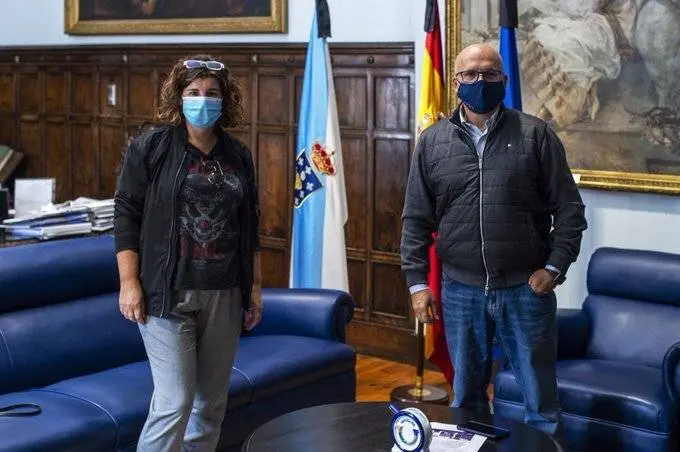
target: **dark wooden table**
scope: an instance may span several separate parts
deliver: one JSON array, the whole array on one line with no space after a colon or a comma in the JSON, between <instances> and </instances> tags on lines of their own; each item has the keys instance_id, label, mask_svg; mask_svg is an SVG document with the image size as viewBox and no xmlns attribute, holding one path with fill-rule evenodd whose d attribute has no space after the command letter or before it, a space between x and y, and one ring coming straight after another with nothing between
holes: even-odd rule
<instances>
[{"instance_id":1,"label":"dark wooden table","mask_svg":"<svg viewBox=\"0 0 680 452\"><path fill-rule=\"evenodd\" d=\"M387 402L363 402L326 405L308 408L285 414L266 423L253 432L243 443L242 452L374 452L390 452L393 445L390 432L390 422L392 417ZM487 417L440 405L419 404L417 405L395 404L399 407L415 406L423 411L432 422L441 422L451 424L459 424L467 420L475 420L495 425L509 430L511 435L495 443L488 438L479 452L562 452L560 446L547 435L524 424L498 417Z\"/></svg>"}]
</instances>

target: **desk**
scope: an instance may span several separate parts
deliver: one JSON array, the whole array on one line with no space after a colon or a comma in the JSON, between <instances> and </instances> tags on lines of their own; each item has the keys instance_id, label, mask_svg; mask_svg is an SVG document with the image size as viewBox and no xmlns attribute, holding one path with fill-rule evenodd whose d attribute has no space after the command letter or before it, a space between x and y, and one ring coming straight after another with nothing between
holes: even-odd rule
<instances>
[{"instance_id":1,"label":"desk","mask_svg":"<svg viewBox=\"0 0 680 452\"><path fill-rule=\"evenodd\" d=\"M393 446L390 431L391 413L386 402L362 402L326 405L308 408L285 414L268 422L257 429L243 443L242 452L309 452L389 452ZM561 447L547 435L524 424L503 418L487 416L439 405L421 404L416 405L396 404L400 407L413 406L422 410L432 422L459 424L467 420L475 420L499 426L510 431L510 435L496 443L488 438L479 452L562 452Z\"/></svg>"}]
</instances>

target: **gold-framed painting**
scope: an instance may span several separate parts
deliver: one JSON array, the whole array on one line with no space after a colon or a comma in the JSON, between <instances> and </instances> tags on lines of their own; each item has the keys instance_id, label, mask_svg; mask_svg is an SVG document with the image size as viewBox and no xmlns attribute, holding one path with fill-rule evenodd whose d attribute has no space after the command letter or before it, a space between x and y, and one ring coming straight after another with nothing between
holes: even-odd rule
<instances>
[{"instance_id":1,"label":"gold-framed painting","mask_svg":"<svg viewBox=\"0 0 680 452\"><path fill-rule=\"evenodd\" d=\"M568 162L580 187L670 194L680 194L680 85L677 81L680 65L680 10L677 2L624 0L518 0L519 26L516 32L519 57L523 110L546 120L557 132L565 146ZM462 48L473 43L485 42L499 48L499 0L445 0L446 4L446 53L450 63ZM446 64L447 96L450 108L457 106L456 93L452 91L454 70Z\"/></svg>"},{"instance_id":2,"label":"gold-framed painting","mask_svg":"<svg viewBox=\"0 0 680 452\"><path fill-rule=\"evenodd\" d=\"M65 0L65 33L75 35L146 34L236 33L285 33L287 29L287 0Z\"/></svg>"}]
</instances>

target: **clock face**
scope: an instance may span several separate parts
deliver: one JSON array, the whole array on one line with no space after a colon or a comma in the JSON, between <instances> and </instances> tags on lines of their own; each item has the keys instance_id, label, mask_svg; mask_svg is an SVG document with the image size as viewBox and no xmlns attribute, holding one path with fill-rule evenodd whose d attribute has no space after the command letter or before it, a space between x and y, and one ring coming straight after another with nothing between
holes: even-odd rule
<instances>
[{"instance_id":1,"label":"clock face","mask_svg":"<svg viewBox=\"0 0 680 452\"><path fill-rule=\"evenodd\" d=\"M422 447L423 439L423 432L421 427L415 420L408 416L403 415L400 416L394 421L392 429L393 437L396 445L403 451L415 451Z\"/></svg>"}]
</instances>

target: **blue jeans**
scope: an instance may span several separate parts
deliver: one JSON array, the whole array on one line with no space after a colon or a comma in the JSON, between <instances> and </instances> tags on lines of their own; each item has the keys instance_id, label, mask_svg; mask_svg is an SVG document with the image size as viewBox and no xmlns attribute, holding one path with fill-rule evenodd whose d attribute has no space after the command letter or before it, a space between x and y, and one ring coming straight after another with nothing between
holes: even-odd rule
<instances>
[{"instance_id":1,"label":"blue jeans","mask_svg":"<svg viewBox=\"0 0 680 452\"><path fill-rule=\"evenodd\" d=\"M169 318L148 317L146 323L139 326L152 371L154 388L147 419L141 433L137 447L138 452L214 451L217 446L225 413L232 366L237 348L243 319L240 290L235 288L226 290L182 291L176 294L179 299Z\"/></svg>"},{"instance_id":2,"label":"blue jeans","mask_svg":"<svg viewBox=\"0 0 680 452\"><path fill-rule=\"evenodd\" d=\"M544 296L537 296L527 284L503 289L490 290L486 295L483 289L445 280L442 289L442 303L446 340L455 372L453 388L455 396L451 406L483 412L490 411L486 390L489 383L493 359L492 349L494 334L498 337L511 366L524 398L525 412L524 422L554 436L558 428L561 409L557 396L556 375L557 344L556 337L556 299L553 292Z\"/></svg>"}]
</instances>

